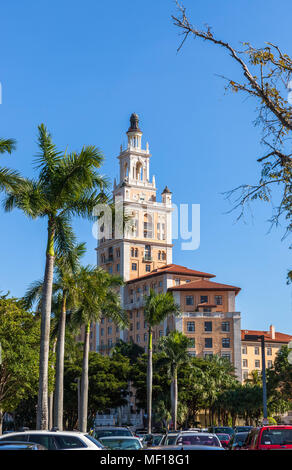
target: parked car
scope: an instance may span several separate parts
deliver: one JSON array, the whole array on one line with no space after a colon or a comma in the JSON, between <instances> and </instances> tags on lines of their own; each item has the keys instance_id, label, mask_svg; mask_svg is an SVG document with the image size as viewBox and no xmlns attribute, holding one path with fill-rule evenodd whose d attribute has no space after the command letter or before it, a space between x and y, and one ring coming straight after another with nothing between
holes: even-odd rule
<instances>
[{"instance_id":1,"label":"parked car","mask_svg":"<svg viewBox=\"0 0 292 470\"><path fill-rule=\"evenodd\" d=\"M196 450L203 451L211 451L216 450L223 451L225 450L222 446L218 447L217 446L201 445L172 445L170 446L157 446L149 448L148 450L164 450L166 451L173 450L182 451L180 450L193 451L198 451ZM147 449L144 450L147 451Z\"/></svg>"},{"instance_id":2,"label":"parked car","mask_svg":"<svg viewBox=\"0 0 292 470\"><path fill-rule=\"evenodd\" d=\"M128 437L134 437L133 433L129 428L125 427L105 426L101 426L103 427L95 427L93 431L92 430L92 435L95 439L99 440L102 437L119 437L123 436Z\"/></svg>"},{"instance_id":3,"label":"parked car","mask_svg":"<svg viewBox=\"0 0 292 470\"><path fill-rule=\"evenodd\" d=\"M0 443L7 442L20 441L26 443L34 443L39 444L50 450L102 450L103 446L93 437L86 433L71 431L34 431L30 430L28 431L12 433L8 435L0 436Z\"/></svg>"},{"instance_id":4,"label":"parked car","mask_svg":"<svg viewBox=\"0 0 292 470\"><path fill-rule=\"evenodd\" d=\"M210 426L209 428L209 432L212 433L219 434L217 433L222 433L232 435L234 434L234 429L232 427L222 426Z\"/></svg>"},{"instance_id":5,"label":"parked car","mask_svg":"<svg viewBox=\"0 0 292 470\"><path fill-rule=\"evenodd\" d=\"M5 442L0 442L0 451L3 450L7 450L11 451L18 450L47 450L47 448L39 444L34 443L30 442L14 441L3 441Z\"/></svg>"},{"instance_id":6,"label":"parked car","mask_svg":"<svg viewBox=\"0 0 292 470\"><path fill-rule=\"evenodd\" d=\"M218 433L216 434L220 441L221 445L225 448L227 448L229 444L231 437L229 434L226 434Z\"/></svg>"},{"instance_id":7,"label":"parked car","mask_svg":"<svg viewBox=\"0 0 292 470\"><path fill-rule=\"evenodd\" d=\"M151 434L146 434L143 439L142 443L148 447L152 446L156 446L160 445L163 438L164 437L163 434L153 433Z\"/></svg>"},{"instance_id":8,"label":"parked car","mask_svg":"<svg viewBox=\"0 0 292 470\"><path fill-rule=\"evenodd\" d=\"M242 449L253 450L282 449L283 450L288 449L292 449L292 425L269 425L252 429L248 435L245 443Z\"/></svg>"},{"instance_id":9,"label":"parked car","mask_svg":"<svg viewBox=\"0 0 292 470\"><path fill-rule=\"evenodd\" d=\"M136 437L120 436L119 437L115 436L110 436L112 437L102 437L101 436L100 441L105 447L105 448L113 450L139 450L143 448L142 444L140 439Z\"/></svg>"},{"instance_id":10,"label":"parked car","mask_svg":"<svg viewBox=\"0 0 292 470\"><path fill-rule=\"evenodd\" d=\"M184 446L191 445L189 446L200 445L204 445L213 447L214 446L219 447L223 447L222 446L219 439L216 434L209 433L189 432L183 432L178 435L178 436L176 440L176 445L180 445Z\"/></svg>"},{"instance_id":11,"label":"parked car","mask_svg":"<svg viewBox=\"0 0 292 470\"><path fill-rule=\"evenodd\" d=\"M231 450L239 450L243 448L245 444L247 437L249 433L248 431L244 432L237 432L231 437L228 448Z\"/></svg>"},{"instance_id":12,"label":"parked car","mask_svg":"<svg viewBox=\"0 0 292 470\"><path fill-rule=\"evenodd\" d=\"M252 428L253 430L253 426L236 426L233 428L235 433L242 432L249 432Z\"/></svg>"},{"instance_id":13,"label":"parked car","mask_svg":"<svg viewBox=\"0 0 292 470\"><path fill-rule=\"evenodd\" d=\"M179 433L180 432L171 432L169 433L164 435L160 443L161 446L167 446L172 445L174 444Z\"/></svg>"}]
</instances>

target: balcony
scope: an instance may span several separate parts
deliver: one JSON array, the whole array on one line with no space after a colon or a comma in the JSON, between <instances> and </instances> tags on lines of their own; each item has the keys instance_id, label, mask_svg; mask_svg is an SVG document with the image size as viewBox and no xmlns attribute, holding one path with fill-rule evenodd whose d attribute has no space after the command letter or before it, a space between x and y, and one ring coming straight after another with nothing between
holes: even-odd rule
<instances>
[{"instance_id":1,"label":"balcony","mask_svg":"<svg viewBox=\"0 0 292 470\"><path fill-rule=\"evenodd\" d=\"M153 261L153 259L151 255L152 254L144 254L143 262L149 262Z\"/></svg>"}]
</instances>

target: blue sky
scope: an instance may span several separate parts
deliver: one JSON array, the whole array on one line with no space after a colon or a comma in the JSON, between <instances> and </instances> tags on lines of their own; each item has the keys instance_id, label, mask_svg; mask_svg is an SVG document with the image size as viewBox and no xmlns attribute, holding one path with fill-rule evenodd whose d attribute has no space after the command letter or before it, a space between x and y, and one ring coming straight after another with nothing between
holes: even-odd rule
<instances>
[{"instance_id":1,"label":"blue sky","mask_svg":"<svg viewBox=\"0 0 292 470\"><path fill-rule=\"evenodd\" d=\"M29 176L33 175L32 160L37 151L36 142L37 124L45 122L60 149L78 150L85 144L96 144L105 154L103 172L113 179L118 173L118 154L120 144L124 141L130 114L135 111L140 115L145 142L149 141L151 154L151 173L155 174L159 193L167 184L172 191L174 203L199 203L201 207L201 245L197 251L181 251L179 241L174 244L174 263L217 274L216 281L240 286L242 290L237 299L237 310L242 311L242 328L267 329L272 322L278 331L291 333L292 288L286 285L286 272L291 263L288 240L281 241L284 227L269 232L270 205L254 204L251 216L244 222L235 223L236 215L227 213L231 206L221 193L244 183L255 183L260 173L256 158L265 151L260 145L260 130L252 125L255 116L255 103L239 95L225 94L223 81L218 75L239 78L239 70L225 52L205 43L189 40L178 55L176 51L181 39L170 17L176 10L172 0L109 0L105 2L98 0L26 1L15 0L2 5L0 78L4 102L0 106L0 137L14 137L18 143L17 150L12 157L1 158L1 165L9 165ZM277 43L287 54L292 54L290 37L292 8L291 2L284 0L276 5L272 0L204 1L184 0L193 23L201 27L208 23L219 37L239 47L241 41L249 41L260 48L267 41ZM43 276L46 227L42 221L29 221L17 211L7 214L0 212L1 228L0 289L21 297L30 282ZM95 260L95 243L89 222L78 220L73 223L80 240L87 242L88 252L83 262L94 264Z\"/></svg>"}]
</instances>

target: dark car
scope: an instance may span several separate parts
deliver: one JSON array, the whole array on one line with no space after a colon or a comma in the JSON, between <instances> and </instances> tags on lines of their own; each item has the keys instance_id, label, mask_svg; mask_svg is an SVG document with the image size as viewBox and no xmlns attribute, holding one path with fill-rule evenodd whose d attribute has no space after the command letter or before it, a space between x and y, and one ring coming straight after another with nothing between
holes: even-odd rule
<instances>
[{"instance_id":1,"label":"dark car","mask_svg":"<svg viewBox=\"0 0 292 470\"><path fill-rule=\"evenodd\" d=\"M227 448L229 444L231 437L229 434L218 433L216 434L220 441L222 446L225 448Z\"/></svg>"},{"instance_id":2,"label":"dark car","mask_svg":"<svg viewBox=\"0 0 292 470\"><path fill-rule=\"evenodd\" d=\"M165 435L164 435L160 443L160 446L165 446L174 445L176 441L177 435L178 437L179 432L171 432Z\"/></svg>"},{"instance_id":3,"label":"dark car","mask_svg":"<svg viewBox=\"0 0 292 470\"><path fill-rule=\"evenodd\" d=\"M5 442L0 442L0 451L3 450L8 450L12 451L17 450L47 450L47 448L42 445L35 443L31 442L15 441L3 441Z\"/></svg>"},{"instance_id":4,"label":"dark car","mask_svg":"<svg viewBox=\"0 0 292 470\"><path fill-rule=\"evenodd\" d=\"M95 439L99 440L99 438L106 437L123 437L121 436L128 437L134 437L133 433L132 432L129 428L125 427L117 427L111 426L113 427L108 427L104 426L106 427L97 427L93 430L92 435Z\"/></svg>"},{"instance_id":5,"label":"dark car","mask_svg":"<svg viewBox=\"0 0 292 470\"><path fill-rule=\"evenodd\" d=\"M238 432L233 435L230 440L228 448L231 450L239 450L243 448L246 442L247 437L249 433L248 431L244 432Z\"/></svg>"},{"instance_id":6,"label":"dark car","mask_svg":"<svg viewBox=\"0 0 292 470\"><path fill-rule=\"evenodd\" d=\"M144 436L143 443L145 445L147 445L147 447L154 446L158 446L160 445L163 438L164 437L163 434L153 433L152 434L148 434Z\"/></svg>"},{"instance_id":7,"label":"dark car","mask_svg":"<svg viewBox=\"0 0 292 470\"><path fill-rule=\"evenodd\" d=\"M235 433L242 432L249 432L252 428L253 430L253 426L235 426L234 429Z\"/></svg>"},{"instance_id":8,"label":"dark car","mask_svg":"<svg viewBox=\"0 0 292 470\"><path fill-rule=\"evenodd\" d=\"M210 426L209 428L209 432L217 434L228 434L232 436L234 434L234 430L232 427L224 426Z\"/></svg>"}]
</instances>

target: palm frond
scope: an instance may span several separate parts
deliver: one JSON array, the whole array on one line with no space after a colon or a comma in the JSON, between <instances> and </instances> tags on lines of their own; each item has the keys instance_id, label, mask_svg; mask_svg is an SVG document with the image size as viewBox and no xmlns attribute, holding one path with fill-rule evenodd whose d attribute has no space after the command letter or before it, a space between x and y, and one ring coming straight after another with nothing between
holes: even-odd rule
<instances>
[{"instance_id":1,"label":"palm frond","mask_svg":"<svg viewBox=\"0 0 292 470\"><path fill-rule=\"evenodd\" d=\"M0 138L0 154L7 153L12 153L12 151L16 149L16 141L13 139L6 139Z\"/></svg>"},{"instance_id":2,"label":"palm frond","mask_svg":"<svg viewBox=\"0 0 292 470\"><path fill-rule=\"evenodd\" d=\"M62 156L61 152L58 152L52 140L51 134L48 131L45 125L43 123L38 126L38 145L40 149L40 153L38 155L35 160L35 167L41 170L40 171L39 177L41 181L46 183L50 182L52 178L55 174L59 164Z\"/></svg>"}]
</instances>

